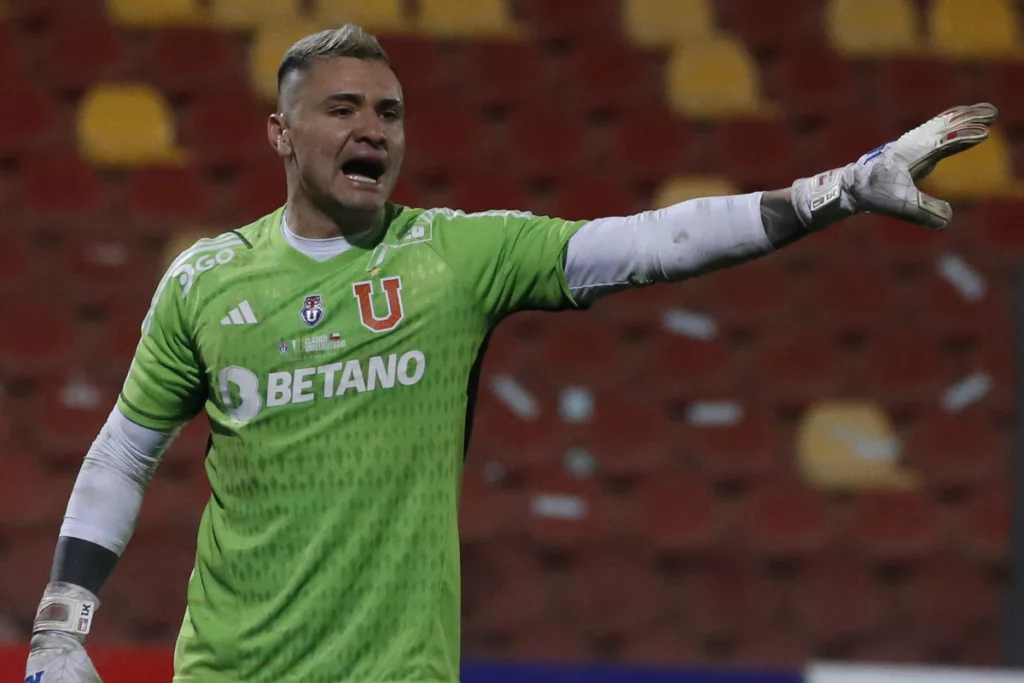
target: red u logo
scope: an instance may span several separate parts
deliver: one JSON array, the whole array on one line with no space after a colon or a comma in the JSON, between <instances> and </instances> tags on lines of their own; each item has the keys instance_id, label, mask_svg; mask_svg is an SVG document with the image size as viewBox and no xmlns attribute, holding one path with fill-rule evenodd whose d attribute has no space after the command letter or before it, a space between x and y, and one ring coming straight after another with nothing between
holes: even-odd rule
<instances>
[{"instance_id":1,"label":"red u logo","mask_svg":"<svg viewBox=\"0 0 1024 683\"><path fill-rule=\"evenodd\" d=\"M383 318L377 317L373 309L372 297L373 293L373 281L361 281L353 284L353 292L359 304L361 322L367 328L376 333L391 331L400 323L404 316L403 305L401 295L401 280L399 276L381 278L380 282L387 297L387 311Z\"/></svg>"}]
</instances>

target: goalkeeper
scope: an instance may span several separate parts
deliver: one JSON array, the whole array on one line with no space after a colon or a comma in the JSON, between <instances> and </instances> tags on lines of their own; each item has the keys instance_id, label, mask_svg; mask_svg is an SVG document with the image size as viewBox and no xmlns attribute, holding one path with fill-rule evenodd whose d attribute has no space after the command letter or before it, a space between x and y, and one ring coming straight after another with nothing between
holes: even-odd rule
<instances>
[{"instance_id":1,"label":"goalkeeper","mask_svg":"<svg viewBox=\"0 0 1024 683\"><path fill-rule=\"evenodd\" d=\"M181 427L205 409L212 434L204 466L213 492L200 521L196 559L174 656L177 683L452 683L459 678L460 585L457 510L464 452L482 350L494 326L515 311L583 309L598 298L626 288L682 280L763 256L856 213L871 211L937 230L951 221L951 207L914 186L943 158L984 141L997 112L989 104L955 107L850 164L792 184L790 189L694 200L638 215L574 222L509 211L469 214L447 209L415 209L388 202L401 170L405 147L403 90L378 42L355 25L306 36L286 53L280 66L278 110L268 120L268 141L287 169L287 204L272 214L214 239L202 239L175 259L156 289L123 390L80 469L57 544L52 572L36 617L25 677L33 683L90 683L100 680L84 649L104 581L129 541L148 483L164 451Z\"/></svg>"}]
</instances>

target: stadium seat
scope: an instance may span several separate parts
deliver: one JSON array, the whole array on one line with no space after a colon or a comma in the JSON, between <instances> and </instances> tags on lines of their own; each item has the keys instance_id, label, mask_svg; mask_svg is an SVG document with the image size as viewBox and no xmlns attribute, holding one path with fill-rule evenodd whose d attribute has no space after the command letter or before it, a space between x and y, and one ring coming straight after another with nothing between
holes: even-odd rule
<instances>
[{"instance_id":1,"label":"stadium seat","mask_svg":"<svg viewBox=\"0 0 1024 683\"><path fill-rule=\"evenodd\" d=\"M439 43L425 36L401 34L378 35L378 40L384 49L394 70L398 75L402 85L404 96L411 109L436 103L439 95L449 93L457 82L457 70L454 63L449 62L448 53L443 53L439 48Z\"/></svg>"},{"instance_id":2,"label":"stadium seat","mask_svg":"<svg viewBox=\"0 0 1024 683\"><path fill-rule=\"evenodd\" d=\"M739 378L732 350L725 339L699 339L668 332L661 332L652 339L650 351L642 356L641 361L646 383L661 395L679 398L701 399L710 396L730 395L740 387Z\"/></svg>"},{"instance_id":3,"label":"stadium seat","mask_svg":"<svg viewBox=\"0 0 1024 683\"><path fill-rule=\"evenodd\" d=\"M29 242L26 235L11 231L0 232L0 292L7 293L15 289L25 281L30 279L33 273L45 269L37 267L38 262L42 256Z\"/></svg>"},{"instance_id":4,"label":"stadium seat","mask_svg":"<svg viewBox=\"0 0 1024 683\"><path fill-rule=\"evenodd\" d=\"M623 25L628 38L639 46L646 48L671 48L693 40L708 38L716 33L714 5L708 0L684 0L668 3L661 0L626 0L623 4Z\"/></svg>"},{"instance_id":5,"label":"stadium seat","mask_svg":"<svg viewBox=\"0 0 1024 683\"><path fill-rule=\"evenodd\" d=\"M721 122L716 126L713 139L716 170L743 188L787 187L798 175L798 161L794 152L798 147L798 139L787 121L741 118Z\"/></svg>"},{"instance_id":6,"label":"stadium seat","mask_svg":"<svg viewBox=\"0 0 1024 683\"><path fill-rule=\"evenodd\" d=\"M0 73L5 79L13 77L19 73L23 73L25 58L25 47L21 39L17 24L4 14L0 12Z\"/></svg>"},{"instance_id":7,"label":"stadium seat","mask_svg":"<svg viewBox=\"0 0 1024 683\"><path fill-rule=\"evenodd\" d=\"M609 325L579 314L563 314L552 320L539 343L539 360L551 381L567 384L588 382L597 387L614 383L625 377L629 362L628 347L619 330ZM586 349L586 353L580 353L580 349Z\"/></svg>"},{"instance_id":8,"label":"stadium seat","mask_svg":"<svg viewBox=\"0 0 1024 683\"><path fill-rule=\"evenodd\" d=\"M860 108L862 101L856 74L852 64L842 59L830 47L814 42L793 44L786 47L778 64L777 83L779 104L789 116L819 121L827 120L837 113ZM830 74L826 80L820 76L825 73Z\"/></svg>"},{"instance_id":9,"label":"stadium seat","mask_svg":"<svg viewBox=\"0 0 1024 683\"><path fill-rule=\"evenodd\" d=\"M770 4L755 0L729 0L719 3L722 28L734 34L749 48L756 51L771 49L777 49L790 43L809 32L818 31L818 9L814 0L775 0Z\"/></svg>"},{"instance_id":10,"label":"stadium seat","mask_svg":"<svg viewBox=\"0 0 1024 683\"><path fill-rule=\"evenodd\" d=\"M106 312L101 338L102 342L94 360L98 370L108 376L123 379L126 375L140 340L142 323L150 307L153 287L143 293L138 291L137 296L129 296Z\"/></svg>"},{"instance_id":11,"label":"stadium seat","mask_svg":"<svg viewBox=\"0 0 1024 683\"><path fill-rule=\"evenodd\" d=\"M581 123L567 111L547 106L530 105L513 111L509 122L508 141L509 149L504 151L504 155L509 161L514 172L528 178L539 178L556 179L572 175L585 166L589 150L585 142Z\"/></svg>"},{"instance_id":12,"label":"stadium seat","mask_svg":"<svg viewBox=\"0 0 1024 683\"><path fill-rule=\"evenodd\" d=\"M905 561L921 558L936 550L945 540L946 526L936 503L924 494L913 492L875 492L860 494L853 507L850 525L851 538L855 548L870 558L880 561Z\"/></svg>"},{"instance_id":13,"label":"stadium seat","mask_svg":"<svg viewBox=\"0 0 1024 683\"><path fill-rule=\"evenodd\" d=\"M802 632L815 644L833 643L868 634L884 621L884 597L879 588L872 579L869 567L853 558L828 553L809 564L799 579L802 590L797 592L796 611Z\"/></svg>"},{"instance_id":14,"label":"stadium seat","mask_svg":"<svg viewBox=\"0 0 1024 683\"><path fill-rule=\"evenodd\" d=\"M45 467L36 453L25 451L5 439L0 444L2 449L6 474L0 480L0 526L6 532L16 529L26 529L34 526L58 524L63 516L63 506L56 504L56 486L50 482L56 476ZM40 488L53 489L53 495L40 495ZM4 589L0 587L0 594L7 594ZM80 459L85 452L79 454Z\"/></svg>"},{"instance_id":15,"label":"stadium seat","mask_svg":"<svg viewBox=\"0 0 1024 683\"><path fill-rule=\"evenodd\" d=\"M792 317L797 301L795 294L796 279L782 270L779 263L772 259L763 259L756 262L744 264L742 268L732 268L716 272L706 277L706 306L724 327L742 330L751 330L770 325L776 325Z\"/></svg>"},{"instance_id":16,"label":"stadium seat","mask_svg":"<svg viewBox=\"0 0 1024 683\"><path fill-rule=\"evenodd\" d=\"M567 219L577 220L607 217L633 215L643 208L637 204L636 196L624 184L619 173L603 172L572 177L564 180L558 184L555 190L555 215Z\"/></svg>"},{"instance_id":17,"label":"stadium seat","mask_svg":"<svg viewBox=\"0 0 1024 683\"><path fill-rule=\"evenodd\" d=\"M969 261L967 265L984 281L985 289L976 300L959 291L948 279L938 276L933 276L927 279L913 297L924 328L946 338L954 338L963 340L980 339L989 331L1005 328L1011 319L1010 284L1008 280L1001 278L997 272Z\"/></svg>"},{"instance_id":18,"label":"stadium seat","mask_svg":"<svg viewBox=\"0 0 1024 683\"><path fill-rule=\"evenodd\" d=\"M1011 522L1012 504L1005 486L1001 483L989 488L978 490L958 512L958 516L953 525L955 539L960 550L970 556L984 562L1003 562L1008 554Z\"/></svg>"},{"instance_id":19,"label":"stadium seat","mask_svg":"<svg viewBox=\"0 0 1024 683\"><path fill-rule=\"evenodd\" d=\"M272 108L256 100L247 89L231 87L207 93L197 98L182 114L181 139L200 165L216 167L240 167L259 161L268 163L277 158L270 146L267 137L267 120Z\"/></svg>"},{"instance_id":20,"label":"stadium seat","mask_svg":"<svg viewBox=\"0 0 1024 683\"><path fill-rule=\"evenodd\" d=\"M195 533L199 526L200 520L210 496L210 490L205 478L183 479L170 477L164 468L160 468L151 481L147 489L136 527L136 533L144 535L163 533Z\"/></svg>"},{"instance_id":21,"label":"stadium seat","mask_svg":"<svg viewBox=\"0 0 1024 683\"><path fill-rule=\"evenodd\" d=\"M86 90L96 82L124 77L128 50L125 38L120 29L100 16L86 16L65 19L56 23L47 34L43 46L42 59L47 76L52 84L60 89L78 92Z\"/></svg>"},{"instance_id":22,"label":"stadium seat","mask_svg":"<svg viewBox=\"0 0 1024 683\"><path fill-rule=\"evenodd\" d=\"M145 243L128 233L121 233L108 229L95 229L68 235L61 243L59 253L61 270L72 290L74 300L96 305L106 302L119 302L126 297L137 296L143 291L152 292L158 281L159 275L155 251L146 248Z\"/></svg>"},{"instance_id":23,"label":"stadium seat","mask_svg":"<svg viewBox=\"0 0 1024 683\"><path fill-rule=\"evenodd\" d=\"M127 26L144 28L197 23L204 19L204 13L201 3L197 0L147 0L147 2L137 2L133 0L106 0L107 13L113 21Z\"/></svg>"},{"instance_id":24,"label":"stadium seat","mask_svg":"<svg viewBox=\"0 0 1024 683\"><path fill-rule=\"evenodd\" d=\"M793 407L805 405L843 392L849 385L849 370L841 353L823 334L795 330L765 336L758 340L753 351L753 367L756 379L753 389L759 396L773 404Z\"/></svg>"},{"instance_id":25,"label":"stadium seat","mask_svg":"<svg viewBox=\"0 0 1024 683\"><path fill-rule=\"evenodd\" d=\"M931 46L941 54L953 59L964 60L993 60L1020 55L1021 38L1018 18L1012 0L933 0L930 6L928 20Z\"/></svg>"},{"instance_id":26,"label":"stadium seat","mask_svg":"<svg viewBox=\"0 0 1024 683\"><path fill-rule=\"evenodd\" d=\"M871 268L862 263L840 259L813 273L813 284L810 288L809 303L814 323L823 326L828 332L862 334L880 330L894 325L900 318L902 311L895 284L890 274L881 268Z\"/></svg>"},{"instance_id":27,"label":"stadium seat","mask_svg":"<svg viewBox=\"0 0 1024 683\"><path fill-rule=\"evenodd\" d=\"M897 407L908 407L934 404L955 378L950 359L943 354L934 341L923 334L906 329L893 328L869 339L865 353L864 366L860 376L865 390L883 403Z\"/></svg>"},{"instance_id":28,"label":"stadium seat","mask_svg":"<svg viewBox=\"0 0 1024 683\"><path fill-rule=\"evenodd\" d=\"M1002 61L982 66L978 79L976 97L980 100L998 103L1000 125L1014 133L1018 133L1024 126L1024 103L1013 97L1004 97L1003 93L1020 92L1024 85L1024 65L1018 61Z\"/></svg>"},{"instance_id":29,"label":"stadium seat","mask_svg":"<svg viewBox=\"0 0 1024 683\"><path fill-rule=\"evenodd\" d=\"M758 636L771 629L779 613L786 608L783 587L766 572L758 560L727 545L736 542L726 540L720 548L701 555L691 555L690 569L680 576L681 587L665 595L671 602L678 619L687 625L687 631L700 642L714 641L735 642Z\"/></svg>"},{"instance_id":30,"label":"stadium seat","mask_svg":"<svg viewBox=\"0 0 1024 683\"><path fill-rule=\"evenodd\" d=\"M820 401L807 409L800 419L795 440L798 471L805 482L819 489L841 491L862 490L905 489L915 484L917 478L905 470L899 460L901 453L900 442L888 414L877 404L863 401L843 400Z\"/></svg>"},{"instance_id":31,"label":"stadium seat","mask_svg":"<svg viewBox=\"0 0 1024 683\"><path fill-rule=\"evenodd\" d=\"M1017 404L1016 369L1017 365L1015 357L1013 334L1001 326L1004 331L991 331L980 339L968 358L969 372L985 374L992 383L987 393L977 401L976 406L981 410L992 414L998 418L1013 415Z\"/></svg>"},{"instance_id":32,"label":"stadium seat","mask_svg":"<svg viewBox=\"0 0 1024 683\"><path fill-rule=\"evenodd\" d=\"M1005 477L1010 467L1009 435L977 414L964 414L954 415L936 411L930 412L914 425L905 441L907 463L921 474L927 484L940 489L961 489L996 483Z\"/></svg>"},{"instance_id":33,"label":"stadium seat","mask_svg":"<svg viewBox=\"0 0 1024 683\"><path fill-rule=\"evenodd\" d=\"M512 638L508 651L508 657L516 661L535 662L547 662L553 664L566 664L592 660L595 654L581 630L581 625L576 623L562 623L552 620L520 629Z\"/></svg>"},{"instance_id":34,"label":"stadium seat","mask_svg":"<svg viewBox=\"0 0 1024 683\"><path fill-rule=\"evenodd\" d=\"M492 482L487 475L488 463L476 462L475 466L467 466L463 473L459 511L460 542L465 543L478 543L492 541L501 542L520 534L524 528L527 508L519 492L503 487L500 482Z\"/></svg>"},{"instance_id":35,"label":"stadium seat","mask_svg":"<svg viewBox=\"0 0 1024 683\"><path fill-rule=\"evenodd\" d=\"M950 234L924 229L900 220L875 214L865 214L852 219L861 223L869 251L878 257L879 265L919 268L933 270L937 257L950 249ZM961 220L962 207L958 207L955 211L954 226ZM888 274L879 272L879 279L888 281Z\"/></svg>"},{"instance_id":36,"label":"stadium seat","mask_svg":"<svg viewBox=\"0 0 1024 683\"><path fill-rule=\"evenodd\" d=\"M476 461L497 467L510 476L520 476L527 470L559 462L565 446L565 439L553 409L543 403L536 417L518 415L507 405L498 400L491 391L482 389L478 397L474 416L473 431L470 448Z\"/></svg>"},{"instance_id":37,"label":"stadium seat","mask_svg":"<svg viewBox=\"0 0 1024 683\"><path fill-rule=\"evenodd\" d=\"M191 166L178 168L152 167L139 169L133 172L127 188L128 207L131 212L148 220L185 221L199 222L210 220L213 204L210 188L210 181L203 176L198 168Z\"/></svg>"},{"instance_id":38,"label":"stadium seat","mask_svg":"<svg viewBox=\"0 0 1024 683\"><path fill-rule=\"evenodd\" d=\"M578 553L601 544L608 537L610 522L610 506L595 480L578 478L559 470L551 468L532 473L528 482L529 510L527 529L529 536L539 547L561 552Z\"/></svg>"},{"instance_id":39,"label":"stadium seat","mask_svg":"<svg viewBox=\"0 0 1024 683\"><path fill-rule=\"evenodd\" d=\"M642 480L635 492L637 509L635 522L639 527L633 531L657 552L669 555L704 550L715 546L725 528L725 520L712 490L702 478L667 470L658 476Z\"/></svg>"},{"instance_id":40,"label":"stadium seat","mask_svg":"<svg viewBox=\"0 0 1024 683\"><path fill-rule=\"evenodd\" d=\"M51 291L56 283L49 283L50 290L39 287L13 295L0 314L0 367L10 376L32 375L56 367L64 367L81 350L75 330L75 313L67 296L57 296ZM33 319L38 313L41 301L45 302L48 313L46 334L30 335L23 332L23 321Z\"/></svg>"},{"instance_id":41,"label":"stadium seat","mask_svg":"<svg viewBox=\"0 0 1024 683\"><path fill-rule=\"evenodd\" d=\"M562 41L587 42L598 41L619 35L621 30L619 4L616 0L523 0L519 5L519 9L532 35L543 41Z\"/></svg>"},{"instance_id":42,"label":"stadium seat","mask_svg":"<svg viewBox=\"0 0 1024 683\"><path fill-rule=\"evenodd\" d=\"M17 196L22 206L32 213L47 216L81 217L96 213L105 206L106 201L99 177L94 167L75 157L61 154L39 154L27 158L18 174Z\"/></svg>"},{"instance_id":43,"label":"stadium seat","mask_svg":"<svg viewBox=\"0 0 1024 683\"><path fill-rule=\"evenodd\" d=\"M471 544L463 550L463 582L464 622L468 631L491 635L508 635L520 627L535 623L549 614L551 607L550 587L542 568L529 547L511 542Z\"/></svg>"},{"instance_id":44,"label":"stadium seat","mask_svg":"<svg viewBox=\"0 0 1024 683\"><path fill-rule=\"evenodd\" d=\"M321 27L310 22L289 21L283 18L257 26L249 50L248 58L249 68L249 82L253 92L267 102L275 102L277 95L277 73L283 56L292 45L304 36L318 31Z\"/></svg>"},{"instance_id":45,"label":"stadium seat","mask_svg":"<svg viewBox=\"0 0 1024 683\"><path fill-rule=\"evenodd\" d=\"M302 14L301 0L280 0L276 2L267 2L263 0L210 0L207 12L207 20L216 26L232 29L259 29L286 26L294 27ZM324 26L310 22L308 34L324 28Z\"/></svg>"},{"instance_id":46,"label":"stadium seat","mask_svg":"<svg viewBox=\"0 0 1024 683\"><path fill-rule=\"evenodd\" d=\"M573 106L588 112L620 114L625 111L647 109L661 103L662 95L662 84L660 80L660 64L651 57L626 43L608 41L593 45L581 45L569 56L566 83Z\"/></svg>"},{"instance_id":47,"label":"stadium seat","mask_svg":"<svg viewBox=\"0 0 1024 683\"><path fill-rule=\"evenodd\" d=\"M818 138L814 158L821 168L835 168L844 166L880 145L898 138L904 131L883 119L879 112L862 110L854 113L837 112L835 116L829 117L818 131Z\"/></svg>"},{"instance_id":48,"label":"stadium seat","mask_svg":"<svg viewBox=\"0 0 1024 683\"><path fill-rule=\"evenodd\" d=\"M195 27L173 26L154 31L148 46L146 66L149 81L168 94L193 96L218 93L226 90L241 90L246 84L246 64L244 51L226 32L210 27ZM230 107L232 116L236 107Z\"/></svg>"},{"instance_id":49,"label":"stadium seat","mask_svg":"<svg viewBox=\"0 0 1024 683\"><path fill-rule=\"evenodd\" d=\"M460 57L463 71L467 79L465 96L478 104L482 112L492 109L507 110L529 102L544 92L545 81L550 72L540 50L529 41L489 40L471 40L462 46Z\"/></svg>"},{"instance_id":50,"label":"stadium seat","mask_svg":"<svg viewBox=\"0 0 1024 683\"><path fill-rule=\"evenodd\" d=\"M978 208L977 230L981 240L992 256L1005 258L1014 262L1024 253L1024 233L1019 228L1024 202L1009 200L979 201Z\"/></svg>"},{"instance_id":51,"label":"stadium seat","mask_svg":"<svg viewBox=\"0 0 1024 683\"><path fill-rule=\"evenodd\" d=\"M608 163L614 166L616 174L638 183L661 184L674 175L693 169L695 156L694 146L698 138L689 122L675 116L666 108L656 106L623 112L615 121ZM658 144L651 144L653 131L657 131Z\"/></svg>"},{"instance_id":52,"label":"stadium seat","mask_svg":"<svg viewBox=\"0 0 1024 683\"><path fill-rule=\"evenodd\" d=\"M696 198L737 194L739 190L732 181L724 178L711 176L684 176L667 179L656 191L652 204L652 208L662 208Z\"/></svg>"},{"instance_id":53,"label":"stadium seat","mask_svg":"<svg viewBox=\"0 0 1024 683\"><path fill-rule=\"evenodd\" d=\"M886 113L904 129L915 127L947 109L955 102L965 101L970 96L959 89L958 75L951 61L941 58L930 59L906 57L879 61L876 66L877 89L876 98L886 103Z\"/></svg>"},{"instance_id":54,"label":"stadium seat","mask_svg":"<svg viewBox=\"0 0 1024 683\"><path fill-rule=\"evenodd\" d=\"M742 418L734 425L695 426L689 429L685 440L688 453L711 481L729 484L749 482L778 473L782 465L785 449L780 428L769 415L763 412L746 409Z\"/></svg>"},{"instance_id":55,"label":"stadium seat","mask_svg":"<svg viewBox=\"0 0 1024 683\"><path fill-rule=\"evenodd\" d=\"M990 133L989 139L983 144L943 161L921 185L924 190L947 199L973 199L1023 196L1020 181L1015 180L1010 144L1001 128L993 128Z\"/></svg>"},{"instance_id":56,"label":"stadium seat","mask_svg":"<svg viewBox=\"0 0 1024 683\"><path fill-rule=\"evenodd\" d=\"M453 108L446 104L436 103L425 104L410 108L405 123L406 150L403 171L414 176L450 176L478 161L482 131L479 117L465 108Z\"/></svg>"},{"instance_id":57,"label":"stadium seat","mask_svg":"<svg viewBox=\"0 0 1024 683\"><path fill-rule=\"evenodd\" d=\"M813 647L806 637L801 634L786 630L776 629L767 630L738 642L732 652L732 660L738 666L763 670L795 670L814 658Z\"/></svg>"},{"instance_id":58,"label":"stadium seat","mask_svg":"<svg viewBox=\"0 0 1024 683\"><path fill-rule=\"evenodd\" d=\"M232 214L236 220L248 223L276 210L282 206L286 199L285 174L283 166L278 160L272 159L265 162L252 164L241 168L235 178L234 199L234 210Z\"/></svg>"},{"instance_id":59,"label":"stadium seat","mask_svg":"<svg viewBox=\"0 0 1024 683\"><path fill-rule=\"evenodd\" d=\"M471 213L492 210L504 210L525 208L529 201L524 188L514 177L502 170L497 170L490 166L485 166L480 169L458 174L452 180L445 206Z\"/></svg>"},{"instance_id":60,"label":"stadium seat","mask_svg":"<svg viewBox=\"0 0 1024 683\"><path fill-rule=\"evenodd\" d=\"M712 38L704 40L696 40L676 49L671 55L667 69L667 86L669 102L679 114L696 119L709 119L770 114L772 109L762 101L758 66L742 44L730 38Z\"/></svg>"},{"instance_id":61,"label":"stadium seat","mask_svg":"<svg viewBox=\"0 0 1024 683\"><path fill-rule=\"evenodd\" d=\"M424 0L419 3L419 11L414 25L419 32L442 39L496 36L513 36L518 32L505 0L475 0L469 4L462 0Z\"/></svg>"},{"instance_id":62,"label":"stadium seat","mask_svg":"<svg viewBox=\"0 0 1024 683\"><path fill-rule=\"evenodd\" d=\"M964 638L984 624L987 619L1001 611L1003 601L997 589L984 574L984 570L953 554L939 554L922 565L905 587L901 602L905 602L906 626L922 635L927 643L938 648L958 645Z\"/></svg>"},{"instance_id":63,"label":"stadium seat","mask_svg":"<svg viewBox=\"0 0 1024 683\"><path fill-rule=\"evenodd\" d=\"M646 629L641 633L626 639L619 653L618 661L623 665L631 667L655 667L667 669L679 669L699 661L701 655L697 644L688 639L686 629L679 619L665 620L659 625Z\"/></svg>"},{"instance_id":64,"label":"stadium seat","mask_svg":"<svg viewBox=\"0 0 1024 683\"><path fill-rule=\"evenodd\" d=\"M408 28L409 22L405 14L401 0L376 0L372 2L325 0L317 0L314 5L312 16L313 21L324 27L339 26L345 23L354 23L372 32L397 32Z\"/></svg>"},{"instance_id":65,"label":"stadium seat","mask_svg":"<svg viewBox=\"0 0 1024 683\"><path fill-rule=\"evenodd\" d=\"M828 33L832 46L844 55L860 58L870 58L912 53L920 49L921 43L920 23L916 8L911 0L830 0L826 11Z\"/></svg>"},{"instance_id":66,"label":"stadium seat","mask_svg":"<svg viewBox=\"0 0 1024 683\"><path fill-rule=\"evenodd\" d=\"M584 633L591 638L627 637L641 632L646 627L658 621L665 611L665 594L671 587L654 572L643 555L605 550L585 554L573 563L566 575L558 577L557 584L565 598L566 605L565 616L570 622L580 624Z\"/></svg>"},{"instance_id":67,"label":"stadium seat","mask_svg":"<svg viewBox=\"0 0 1024 683\"><path fill-rule=\"evenodd\" d=\"M56 534L59 530L59 522L46 527L51 533L44 535L37 529L25 530L7 536L10 546L8 554L18 560L0 562L0 598L3 602L5 612L17 615L26 622L30 622L32 614L37 610L40 599L48 581L54 552ZM62 486L60 495L70 494L70 485L66 488ZM43 496L37 489L36 496ZM59 495L54 492L45 495Z\"/></svg>"},{"instance_id":68,"label":"stadium seat","mask_svg":"<svg viewBox=\"0 0 1024 683\"><path fill-rule=\"evenodd\" d=\"M103 14L105 7L103 2L80 2L76 0L6 0L7 14L22 20L50 22L72 17L84 18Z\"/></svg>"},{"instance_id":69,"label":"stadium seat","mask_svg":"<svg viewBox=\"0 0 1024 683\"><path fill-rule=\"evenodd\" d=\"M78 466L106 420L117 398L117 387L98 383L84 374L78 376L61 374L47 377L43 380L31 405L27 425L31 429L34 443L38 444L40 454L51 462L73 468ZM61 429L54 429L53 424L59 424Z\"/></svg>"},{"instance_id":70,"label":"stadium seat","mask_svg":"<svg viewBox=\"0 0 1024 683\"><path fill-rule=\"evenodd\" d=\"M833 529L834 520L824 497L801 482L786 478L759 483L751 492L743 507L743 515L740 524L745 542L760 555L771 558L805 557L819 551L831 541L835 533Z\"/></svg>"},{"instance_id":71,"label":"stadium seat","mask_svg":"<svg viewBox=\"0 0 1024 683\"><path fill-rule=\"evenodd\" d=\"M9 158L36 151L59 136L59 114L53 101L40 84L12 76L4 78L0 86L0 157Z\"/></svg>"},{"instance_id":72,"label":"stadium seat","mask_svg":"<svg viewBox=\"0 0 1024 683\"><path fill-rule=\"evenodd\" d=\"M161 94L149 86L140 84L122 84L118 85L101 85L91 89L80 104L77 116L77 128L80 150L91 162L103 166L177 165L187 160L187 155L177 145L173 112Z\"/></svg>"}]
</instances>

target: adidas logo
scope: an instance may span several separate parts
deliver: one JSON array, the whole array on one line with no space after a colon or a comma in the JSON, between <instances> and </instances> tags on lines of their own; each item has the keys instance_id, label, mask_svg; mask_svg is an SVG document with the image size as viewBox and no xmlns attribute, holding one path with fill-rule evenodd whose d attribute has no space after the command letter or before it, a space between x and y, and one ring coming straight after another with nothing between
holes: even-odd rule
<instances>
[{"instance_id":1,"label":"adidas logo","mask_svg":"<svg viewBox=\"0 0 1024 683\"><path fill-rule=\"evenodd\" d=\"M248 301L241 302L237 307L231 309L228 315L221 319L221 325L233 325L256 324L258 321L254 314Z\"/></svg>"}]
</instances>

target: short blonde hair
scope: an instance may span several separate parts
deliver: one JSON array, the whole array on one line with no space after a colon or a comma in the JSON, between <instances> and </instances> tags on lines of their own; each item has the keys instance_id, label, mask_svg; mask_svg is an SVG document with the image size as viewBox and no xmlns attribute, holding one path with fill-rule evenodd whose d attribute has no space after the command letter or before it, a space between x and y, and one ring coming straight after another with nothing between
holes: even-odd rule
<instances>
[{"instance_id":1,"label":"short blonde hair","mask_svg":"<svg viewBox=\"0 0 1024 683\"><path fill-rule=\"evenodd\" d=\"M277 81L279 94L285 78L292 72L307 70L314 61L340 57L347 57L365 60L381 61L391 66L389 59L376 37L354 24L348 23L336 29L329 29L305 37L296 42L284 55L278 70Z\"/></svg>"}]
</instances>

